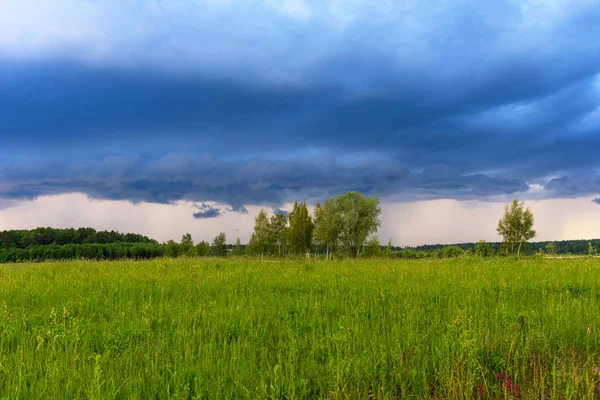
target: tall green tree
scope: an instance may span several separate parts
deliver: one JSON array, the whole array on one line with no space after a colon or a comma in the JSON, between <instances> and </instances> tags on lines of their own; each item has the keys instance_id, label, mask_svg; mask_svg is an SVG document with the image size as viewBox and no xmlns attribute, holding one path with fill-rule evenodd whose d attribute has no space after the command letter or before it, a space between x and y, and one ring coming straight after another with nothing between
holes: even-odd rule
<instances>
[{"instance_id":1,"label":"tall green tree","mask_svg":"<svg viewBox=\"0 0 600 400\"><path fill-rule=\"evenodd\" d=\"M292 211L289 215L289 224L288 237L290 252L297 255L302 254L309 256L313 237L314 224L305 202L295 202Z\"/></svg>"},{"instance_id":2,"label":"tall green tree","mask_svg":"<svg viewBox=\"0 0 600 400\"><path fill-rule=\"evenodd\" d=\"M529 208L524 209L524 204L515 199L510 206L506 204L504 214L498 223L497 232L503 237L504 247L508 253L520 255L521 248L525 242L535 237L536 232L533 228L534 218Z\"/></svg>"},{"instance_id":3,"label":"tall green tree","mask_svg":"<svg viewBox=\"0 0 600 400\"><path fill-rule=\"evenodd\" d=\"M215 237L211 246L211 248L213 256L220 257L227 257L227 253L226 234L222 232Z\"/></svg>"},{"instance_id":4,"label":"tall green tree","mask_svg":"<svg viewBox=\"0 0 600 400\"><path fill-rule=\"evenodd\" d=\"M255 256L260 255L262 256L261 250L258 245L257 243L256 234L253 232L245 248L245 253L243 253L247 256Z\"/></svg>"},{"instance_id":5,"label":"tall green tree","mask_svg":"<svg viewBox=\"0 0 600 400\"><path fill-rule=\"evenodd\" d=\"M322 207L318 202L314 211L314 237L317 244L326 247L326 260L329 260L332 256L334 248L338 243L342 227L341 224L341 215L336 208L336 203L334 199L328 199Z\"/></svg>"},{"instance_id":6,"label":"tall green tree","mask_svg":"<svg viewBox=\"0 0 600 400\"><path fill-rule=\"evenodd\" d=\"M333 208L336 222L339 223L340 230L339 239L342 245L347 248L352 257L356 257L368 236L376 232L380 225L379 217L381 213L378 198L367 198L361 193L353 191L337 196L334 200Z\"/></svg>"},{"instance_id":7,"label":"tall green tree","mask_svg":"<svg viewBox=\"0 0 600 400\"><path fill-rule=\"evenodd\" d=\"M278 256L280 256L284 253L285 247L287 228L288 219L286 215L282 213L277 213L271 216L269 227L270 231L270 238L269 242L276 247Z\"/></svg>"},{"instance_id":8,"label":"tall green tree","mask_svg":"<svg viewBox=\"0 0 600 400\"><path fill-rule=\"evenodd\" d=\"M313 221L314 225L313 234L313 242L317 247L318 251L316 252L320 253L320 248L324 245L323 224L323 213L321 204L318 202L315 207L313 211Z\"/></svg>"},{"instance_id":9,"label":"tall green tree","mask_svg":"<svg viewBox=\"0 0 600 400\"><path fill-rule=\"evenodd\" d=\"M176 258L179 254L179 249L180 245L174 241L173 240L169 240L166 245L165 248L165 254L166 256Z\"/></svg>"},{"instance_id":10,"label":"tall green tree","mask_svg":"<svg viewBox=\"0 0 600 400\"><path fill-rule=\"evenodd\" d=\"M262 258L269 248L272 243L272 234L269 217L264 209L261 209L259 213L255 219L254 231L249 244L251 244L252 250L256 254L260 254Z\"/></svg>"},{"instance_id":11,"label":"tall green tree","mask_svg":"<svg viewBox=\"0 0 600 400\"><path fill-rule=\"evenodd\" d=\"M385 253L384 253L386 258L391 258L392 256L393 247L392 244L392 239L390 238L387 245L385 249Z\"/></svg>"},{"instance_id":12,"label":"tall green tree","mask_svg":"<svg viewBox=\"0 0 600 400\"><path fill-rule=\"evenodd\" d=\"M232 253L233 256L241 256L243 255L243 251L241 246L241 242L239 237L237 237L235 245L233 246Z\"/></svg>"},{"instance_id":13,"label":"tall green tree","mask_svg":"<svg viewBox=\"0 0 600 400\"><path fill-rule=\"evenodd\" d=\"M181 256L192 257L197 255L197 252L195 247L194 246L191 234L187 233L182 236L182 239L179 248L179 255Z\"/></svg>"},{"instance_id":14,"label":"tall green tree","mask_svg":"<svg viewBox=\"0 0 600 400\"><path fill-rule=\"evenodd\" d=\"M197 254L202 257L206 257L211 255L211 248L210 244L206 241L200 241L196 246Z\"/></svg>"},{"instance_id":15,"label":"tall green tree","mask_svg":"<svg viewBox=\"0 0 600 400\"><path fill-rule=\"evenodd\" d=\"M545 248L546 248L546 250L547 254L552 256L554 255L556 250L555 247L555 243L553 242L551 242L547 244Z\"/></svg>"}]
</instances>

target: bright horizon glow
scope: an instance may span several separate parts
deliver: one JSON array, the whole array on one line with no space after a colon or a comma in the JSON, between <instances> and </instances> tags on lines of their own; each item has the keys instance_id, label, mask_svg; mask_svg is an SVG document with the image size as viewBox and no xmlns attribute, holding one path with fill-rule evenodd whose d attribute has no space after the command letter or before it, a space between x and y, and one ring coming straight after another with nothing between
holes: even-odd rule
<instances>
[{"instance_id":1,"label":"bright horizon glow","mask_svg":"<svg viewBox=\"0 0 600 400\"><path fill-rule=\"evenodd\" d=\"M165 205L146 203L133 204L125 201L111 201L91 200L81 194L64 195L43 197L31 202L23 202L0 211L0 230L19 229L33 229L37 227L69 228L92 227L98 230L114 230L124 233L139 233L162 242L170 240L180 241L182 234L191 233L195 243L204 240L210 242L220 232L226 232L228 243L234 243L238 236L243 244L248 241L254 225L254 219L261 207L248 207L248 214L227 213L218 218L197 220L188 218L190 210L195 210L193 202L181 202L175 205ZM504 210L505 203L472 201L439 200L399 203L389 203L382 199L382 225L377 234L383 246L391 238L394 245L404 247L431 244L451 244L480 241L501 242L502 238L496 232L496 225ZM586 198L527 201L526 205L534 214L534 227L539 234L531 241L550 241L600 238L600 208ZM291 203L282 208L291 211Z\"/></svg>"}]
</instances>

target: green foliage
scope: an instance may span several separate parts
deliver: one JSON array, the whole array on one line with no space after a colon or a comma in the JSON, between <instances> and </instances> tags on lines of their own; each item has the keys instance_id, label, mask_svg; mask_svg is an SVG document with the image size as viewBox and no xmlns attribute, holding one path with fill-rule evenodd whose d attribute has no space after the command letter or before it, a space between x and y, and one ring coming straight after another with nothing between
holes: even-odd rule
<instances>
[{"instance_id":1,"label":"green foliage","mask_svg":"<svg viewBox=\"0 0 600 400\"><path fill-rule=\"evenodd\" d=\"M74 244L99 244L122 243L152 243L156 244L157 242L141 235L131 233L123 234L113 231L97 231L92 228L66 229L42 228L37 228L32 230L7 230L0 232L0 250L5 249L14 248L25 249L31 246L44 246L53 244L58 246Z\"/></svg>"},{"instance_id":2,"label":"green foliage","mask_svg":"<svg viewBox=\"0 0 600 400\"><path fill-rule=\"evenodd\" d=\"M381 213L381 209L379 206L379 199L375 198L367 198L361 193L352 191L345 194L340 195L333 199L328 200L325 204L318 219L317 225L321 225L323 220L326 226L317 228L318 234L322 241L334 244L338 242L348 250L352 257L356 257L368 236L375 233L380 225L379 217Z\"/></svg>"},{"instance_id":3,"label":"green foliage","mask_svg":"<svg viewBox=\"0 0 600 400\"><path fill-rule=\"evenodd\" d=\"M386 247L385 250L384 254L386 258L391 258L393 253L392 239L390 238Z\"/></svg>"},{"instance_id":4,"label":"green foliage","mask_svg":"<svg viewBox=\"0 0 600 400\"><path fill-rule=\"evenodd\" d=\"M269 231L270 235L269 244L275 246L277 255L281 256L285 254L285 248L287 243L288 231L287 222L288 224L288 219L286 215L282 213L278 213L271 216L269 227Z\"/></svg>"},{"instance_id":5,"label":"green foliage","mask_svg":"<svg viewBox=\"0 0 600 400\"><path fill-rule=\"evenodd\" d=\"M165 255L169 257L178 257L180 253L179 250L180 245L172 240L169 240L166 245L165 248Z\"/></svg>"},{"instance_id":6,"label":"green foliage","mask_svg":"<svg viewBox=\"0 0 600 400\"><path fill-rule=\"evenodd\" d=\"M205 257L211 256L212 252L211 251L211 247L209 243L205 241L200 241L196 246L196 251L198 256Z\"/></svg>"},{"instance_id":7,"label":"green foliage","mask_svg":"<svg viewBox=\"0 0 600 400\"><path fill-rule=\"evenodd\" d=\"M474 251L475 255L479 257L486 258L490 257L494 254L493 253L492 249L486 241L482 240L477 243L477 244Z\"/></svg>"},{"instance_id":8,"label":"green foliage","mask_svg":"<svg viewBox=\"0 0 600 400\"><path fill-rule=\"evenodd\" d=\"M445 247L440 251L439 256L441 258L453 258L461 256L464 252L460 247L452 245L453 246L449 246Z\"/></svg>"},{"instance_id":9,"label":"green foliage","mask_svg":"<svg viewBox=\"0 0 600 400\"><path fill-rule=\"evenodd\" d=\"M592 311L600 295L600 269L594 259L493 259L484 263L476 258L405 261L362 260L323 262L265 262L241 259L160 259L138 262L81 262L10 265L0 266L0 361L0 393L7 398L206 399L323 399L327 398L426 399L511 399L502 383L508 380L519 387L522 399L597 399L600 314Z\"/></svg>"},{"instance_id":10,"label":"green foliage","mask_svg":"<svg viewBox=\"0 0 600 400\"><path fill-rule=\"evenodd\" d=\"M113 243L103 244L96 243L92 244L81 244L59 245L54 244L30 246L25 249L18 248L0 249L0 263L28 262L29 261L38 262L52 260L82 259L99 260L140 259L146 259L160 257L167 255L168 246L162 246L156 243Z\"/></svg>"},{"instance_id":11,"label":"green foliage","mask_svg":"<svg viewBox=\"0 0 600 400\"><path fill-rule=\"evenodd\" d=\"M546 253L551 256L555 254L556 250L555 243L553 242L551 242L547 244L545 248L546 249Z\"/></svg>"},{"instance_id":12,"label":"green foliage","mask_svg":"<svg viewBox=\"0 0 600 400\"><path fill-rule=\"evenodd\" d=\"M253 232L245 248L245 250L244 254L247 256L251 257L258 256L262 256L261 250L257 243L256 237L256 233L254 232Z\"/></svg>"},{"instance_id":13,"label":"green foliage","mask_svg":"<svg viewBox=\"0 0 600 400\"><path fill-rule=\"evenodd\" d=\"M292 211L289 215L289 228L287 234L287 238L289 245L290 253L296 255L309 254L312 243L314 224L305 202L295 202Z\"/></svg>"},{"instance_id":14,"label":"green foliage","mask_svg":"<svg viewBox=\"0 0 600 400\"><path fill-rule=\"evenodd\" d=\"M242 248L240 239L239 236L236 240L236 242L232 249L232 255L235 256L241 256L245 253L244 252Z\"/></svg>"},{"instance_id":15,"label":"green foliage","mask_svg":"<svg viewBox=\"0 0 600 400\"><path fill-rule=\"evenodd\" d=\"M533 216L529 208L524 209L524 204L515 199L510 206L506 205L504 214L498 223L497 232L504 238L504 251L508 254L515 254L520 255L523 243L535 237L536 232L533 228Z\"/></svg>"},{"instance_id":16,"label":"green foliage","mask_svg":"<svg viewBox=\"0 0 600 400\"><path fill-rule=\"evenodd\" d=\"M255 220L254 232L249 243L249 251L250 255L258 255L262 256L267 253L269 248L272 244L272 239L273 237L269 218L265 210L261 209Z\"/></svg>"},{"instance_id":17,"label":"green foliage","mask_svg":"<svg viewBox=\"0 0 600 400\"><path fill-rule=\"evenodd\" d=\"M382 252L378 237L374 234L367 242L365 246L364 250L361 254L361 256L366 257L379 257L383 256L383 252Z\"/></svg>"},{"instance_id":18,"label":"green foliage","mask_svg":"<svg viewBox=\"0 0 600 400\"><path fill-rule=\"evenodd\" d=\"M192 237L190 233L187 233L182 236L181 244L180 242L179 249L179 256L192 257L197 256L198 254L197 250L193 243Z\"/></svg>"},{"instance_id":19,"label":"green foliage","mask_svg":"<svg viewBox=\"0 0 600 400\"><path fill-rule=\"evenodd\" d=\"M596 253L596 249L594 245L590 242L588 242L588 255L590 256L594 256Z\"/></svg>"},{"instance_id":20,"label":"green foliage","mask_svg":"<svg viewBox=\"0 0 600 400\"><path fill-rule=\"evenodd\" d=\"M535 257L544 257L545 255L544 249L542 248L540 248L535 255L537 256Z\"/></svg>"},{"instance_id":21,"label":"green foliage","mask_svg":"<svg viewBox=\"0 0 600 400\"><path fill-rule=\"evenodd\" d=\"M432 251L425 251L407 247L397 252L396 255L398 258L405 259L418 259L431 258L436 254Z\"/></svg>"},{"instance_id":22,"label":"green foliage","mask_svg":"<svg viewBox=\"0 0 600 400\"><path fill-rule=\"evenodd\" d=\"M325 246L326 250L326 259L331 259L340 239L341 229L342 229L341 220L341 214L336 207L336 203L334 199L328 199L324 204L322 208L319 202L314 210L314 224L315 222L314 234L316 243L320 246Z\"/></svg>"},{"instance_id":23,"label":"green foliage","mask_svg":"<svg viewBox=\"0 0 600 400\"><path fill-rule=\"evenodd\" d=\"M521 250L521 254L531 254L543 248L548 254L579 255L586 255L588 252L588 242L591 242L597 249L600 248L600 239L594 239L592 240L565 240L553 242L544 241L523 243ZM506 247L506 243L490 242L487 243L491 248L493 253L502 256L507 255ZM422 245L414 248L418 251L432 252L436 250L442 249L445 245ZM464 251L474 249L477 243L460 243L455 245L461 247ZM547 248L550 244L550 253Z\"/></svg>"},{"instance_id":24,"label":"green foliage","mask_svg":"<svg viewBox=\"0 0 600 400\"><path fill-rule=\"evenodd\" d=\"M211 247L212 255L218 257L226 257L227 255L226 233L219 233L214 239Z\"/></svg>"},{"instance_id":25,"label":"green foliage","mask_svg":"<svg viewBox=\"0 0 600 400\"><path fill-rule=\"evenodd\" d=\"M314 208L313 215L314 228L313 231L313 243L319 248L327 245L327 241L325 235L325 219L323 213L323 209L319 201ZM328 254L328 247L327 252Z\"/></svg>"},{"instance_id":26,"label":"green foliage","mask_svg":"<svg viewBox=\"0 0 600 400\"><path fill-rule=\"evenodd\" d=\"M182 236L181 243L180 242L181 247L193 246L193 242L192 237L190 233L187 233Z\"/></svg>"}]
</instances>

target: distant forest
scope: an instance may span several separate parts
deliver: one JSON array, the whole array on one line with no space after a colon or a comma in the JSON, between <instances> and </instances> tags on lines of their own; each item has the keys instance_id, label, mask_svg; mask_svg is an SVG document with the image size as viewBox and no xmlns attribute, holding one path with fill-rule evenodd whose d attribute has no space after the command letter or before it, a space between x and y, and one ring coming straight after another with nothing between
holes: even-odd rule
<instances>
[{"instance_id":1,"label":"distant forest","mask_svg":"<svg viewBox=\"0 0 600 400\"><path fill-rule=\"evenodd\" d=\"M246 246L238 242L234 245L225 243L225 234L219 234L212 244L203 241L194 245L190 234L185 234L181 243L171 242L161 243L142 235L130 233L124 234L113 231L97 231L91 228L68 229L39 228L32 230L9 230L0 232L0 263L34 261L78 259L108 260L129 259L147 259L161 257L176 257L189 255L189 246L193 246L199 250L193 253L202 256L248 256ZM368 241L361 251L361 257L381 257L410 259L423 258L447 258L475 254L476 243L464 243L452 245L426 245L414 247L378 246L370 249ZM554 243L554 255L590 255L590 249L600 249L600 238L592 240L571 240L551 242L532 242L526 244L525 254L530 255L544 252L550 243ZM311 255L325 256L326 251L325 246L312 246ZM491 248L491 254L497 254L503 243L499 242L486 244ZM267 253L265 257L277 257Z\"/></svg>"},{"instance_id":2,"label":"distant forest","mask_svg":"<svg viewBox=\"0 0 600 400\"><path fill-rule=\"evenodd\" d=\"M555 247L555 254L566 255L589 255L590 244L596 249L600 250L600 239L591 239L589 240L569 240L557 241L527 242L525 245L525 254L532 255L545 250L550 243L554 243ZM450 246L455 246L460 248L464 251L473 252L477 243L468 243L464 243L449 245L440 244L430 245L423 245L412 248L417 251L431 252L438 251ZM486 242L492 249L496 255L503 244L502 242ZM394 248L397 250L402 250L402 248Z\"/></svg>"},{"instance_id":3,"label":"distant forest","mask_svg":"<svg viewBox=\"0 0 600 400\"><path fill-rule=\"evenodd\" d=\"M145 236L131 233L123 234L113 231L97 231L92 228L66 229L42 228L31 230L10 230L0 232L0 262L42 261L47 260L62 260L79 258L101 260L130 259L146 259L164 256L164 246Z\"/></svg>"}]
</instances>

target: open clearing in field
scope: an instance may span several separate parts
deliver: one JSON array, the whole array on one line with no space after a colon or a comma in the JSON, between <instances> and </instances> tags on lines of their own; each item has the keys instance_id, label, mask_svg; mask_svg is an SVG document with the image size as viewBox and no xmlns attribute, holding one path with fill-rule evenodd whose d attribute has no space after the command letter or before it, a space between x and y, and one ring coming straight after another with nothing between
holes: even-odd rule
<instances>
[{"instance_id":1,"label":"open clearing in field","mask_svg":"<svg viewBox=\"0 0 600 400\"><path fill-rule=\"evenodd\" d=\"M78 262L8 265L0 266L0 393L10 398L217 398L466 398L518 398L592 398L599 395L600 335L600 261L593 259L480 260L370 261L308 262L192 259L163 259L145 262Z\"/></svg>"}]
</instances>

